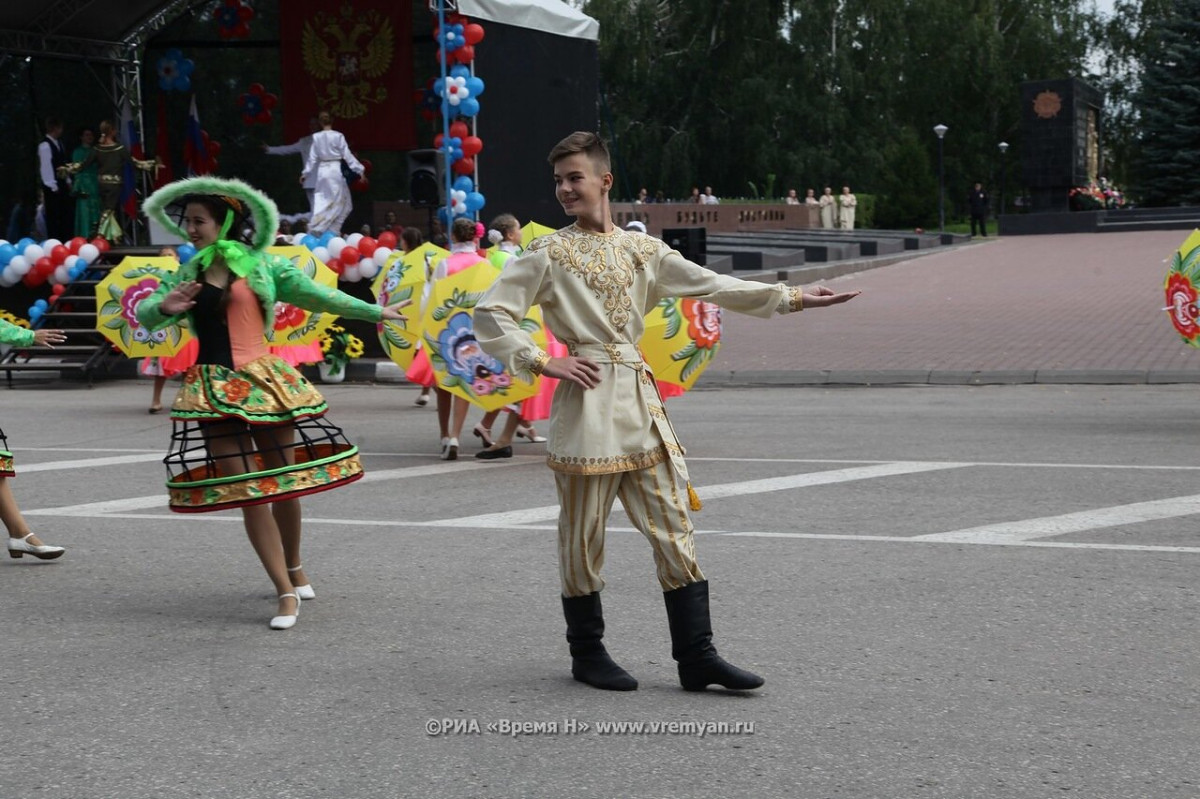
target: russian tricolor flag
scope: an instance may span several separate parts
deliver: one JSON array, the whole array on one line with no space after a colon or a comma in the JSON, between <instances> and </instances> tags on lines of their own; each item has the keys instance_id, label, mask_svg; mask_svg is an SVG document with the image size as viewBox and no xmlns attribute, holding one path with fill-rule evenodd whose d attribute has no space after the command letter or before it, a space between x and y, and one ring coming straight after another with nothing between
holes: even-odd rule
<instances>
[{"instance_id":1,"label":"russian tricolor flag","mask_svg":"<svg viewBox=\"0 0 1200 799\"><path fill-rule=\"evenodd\" d=\"M145 158L137 125L132 113L132 108L127 98L122 106L120 131L130 155L134 158L141 160ZM138 210L135 171L132 163L128 162L124 166L122 193L120 200L123 209L132 218L136 219Z\"/></svg>"},{"instance_id":2,"label":"russian tricolor flag","mask_svg":"<svg viewBox=\"0 0 1200 799\"><path fill-rule=\"evenodd\" d=\"M187 120L184 150L184 157L189 177L209 173L209 155L204 140L197 109L195 94L191 99Z\"/></svg>"}]
</instances>

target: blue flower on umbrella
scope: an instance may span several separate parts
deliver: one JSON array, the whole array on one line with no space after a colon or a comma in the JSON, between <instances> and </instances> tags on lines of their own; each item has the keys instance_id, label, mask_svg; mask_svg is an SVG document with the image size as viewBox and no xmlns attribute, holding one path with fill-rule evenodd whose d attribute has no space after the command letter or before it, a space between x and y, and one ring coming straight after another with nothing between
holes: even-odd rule
<instances>
[{"instance_id":1,"label":"blue flower on umbrella","mask_svg":"<svg viewBox=\"0 0 1200 799\"><path fill-rule=\"evenodd\" d=\"M447 373L470 385L475 395L485 395L511 385L511 377L504 373L504 366L500 361L484 352L477 342L473 329L473 321L470 315L460 311L449 319L446 328L439 333L440 355L445 362Z\"/></svg>"}]
</instances>

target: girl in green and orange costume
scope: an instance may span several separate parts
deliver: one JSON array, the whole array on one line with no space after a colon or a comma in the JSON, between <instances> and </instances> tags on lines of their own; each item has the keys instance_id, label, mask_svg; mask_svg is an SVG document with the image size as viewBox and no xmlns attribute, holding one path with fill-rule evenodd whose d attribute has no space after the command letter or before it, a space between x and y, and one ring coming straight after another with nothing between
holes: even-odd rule
<instances>
[{"instance_id":1,"label":"girl in green and orange costume","mask_svg":"<svg viewBox=\"0 0 1200 799\"><path fill-rule=\"evenodd\" d=\"M8 552L11 558L21 558L26 554L45 560L59 558L65 551L63 547L45 545L32 533L20 512L7 480L15 475L13 456L9 450L4 432L0 429L0 517L8 531ZM23 348L33 346L51 347L66 340L63 330L40 329L35 331L23 328L0 318L0 343Z\"/></svg>"},{"instance_id":2,"label":"girl in green and orange costume","mask_svg":"<svg viewBox=\"0 0 1200 799\"><path fill-rule=\"evenodd\" d=\"M301 520L299 497L350 483L363 476L357 450L325 416L328 407L317 389L292 366L268 351L264 332L272 327L276 300L304 308L378 323L382 319L405 319L397 310L407 302L383 308L315 283L285 258L263 252L273 241L279 217L273 201L241 181L203 177L174 182L156 192L143 204L146 215L194 243L196 255L165 278L159 288L138 306L137 319L151 331L185 318L200 344L197 362L188 371L170 412L173 422L172 447L166 458L170 509L183 513L241 508L250 541L279 595L278 614L270 621L272 629L287 629L295 624L301 599L315 599L315 592L302 569L300 554Z\"/></svg>"}]
</instances>

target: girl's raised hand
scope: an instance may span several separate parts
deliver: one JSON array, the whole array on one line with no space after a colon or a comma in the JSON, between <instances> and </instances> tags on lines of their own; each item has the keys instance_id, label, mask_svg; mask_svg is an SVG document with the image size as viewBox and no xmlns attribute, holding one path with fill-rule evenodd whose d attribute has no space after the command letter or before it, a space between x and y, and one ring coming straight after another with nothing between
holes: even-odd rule
<instances>
[{"instance_id":1,"label":"girl's raised hand","mask_svg":"<svg viewBox=\"0 0 1200 799\"><path fill-rule=\"evenodd\" d=\"M201 289L200 283L193 281L186 281L179 284L166 294L160 305L162 312L171 316L190 310L195 304L195 300Z\"/></svg>"}]
</instances>

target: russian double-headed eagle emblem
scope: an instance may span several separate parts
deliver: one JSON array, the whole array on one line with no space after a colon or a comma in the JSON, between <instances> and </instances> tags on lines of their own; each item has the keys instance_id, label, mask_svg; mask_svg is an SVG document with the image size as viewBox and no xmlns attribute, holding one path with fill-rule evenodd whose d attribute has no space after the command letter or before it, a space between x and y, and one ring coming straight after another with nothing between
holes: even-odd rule
<instances>
[{"instance_id":1,"label":"russian double-headed eagle emblem","mask_svg":"<svg viewBox=\"0 0 1200 799\"><path fill-rule=\"evenodd\" d=\"M359 118L367 114L370 105L384 102L388 96L388 89L381 79L392 66L394 33L391 20L377 9L357 10L348 1L336 12L319 11L304 23L301 43L304 68L313 86L318 108L326 109L336 117L347 120Z\"/></svg>"}]
</instances>

